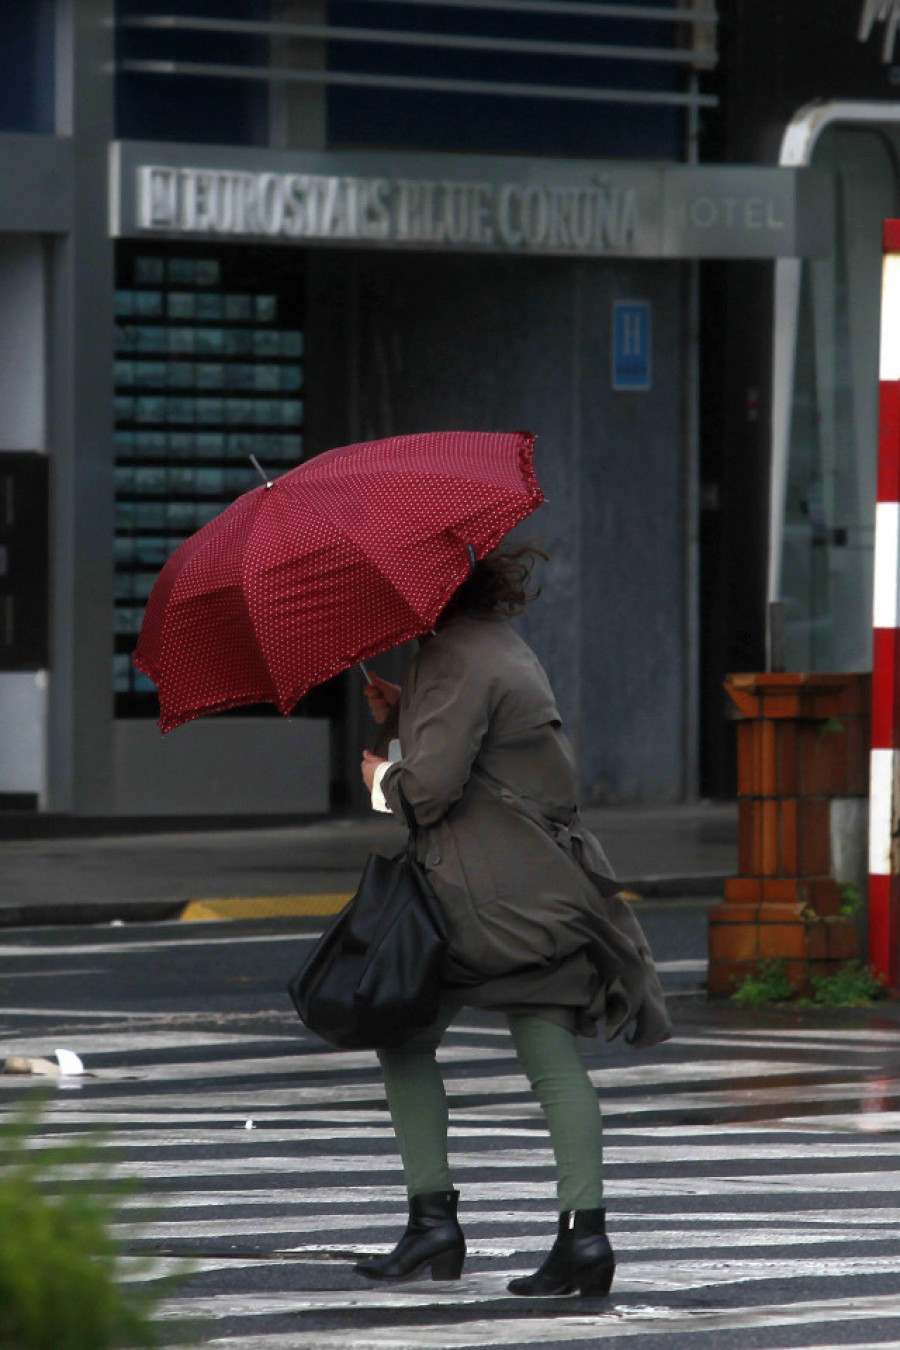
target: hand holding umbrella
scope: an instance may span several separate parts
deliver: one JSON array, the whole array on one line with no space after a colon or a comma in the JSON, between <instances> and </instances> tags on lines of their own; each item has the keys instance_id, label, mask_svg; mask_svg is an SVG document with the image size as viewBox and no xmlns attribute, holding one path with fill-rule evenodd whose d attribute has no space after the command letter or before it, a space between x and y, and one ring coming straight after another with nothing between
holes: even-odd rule
<instances>
[{"instance_id":1,"label":"hand holding umbrella","mask_svg":"<svg viewBox=\"0 0 900 1350\"><path fill-rule=\"evenodd\" d=\"M379 724L383 724L388 718L400 697L400 686L387 681L366 671L368 679L364 692L368 702L370 711L374 719Z\"/></svg>"}]
</instances>

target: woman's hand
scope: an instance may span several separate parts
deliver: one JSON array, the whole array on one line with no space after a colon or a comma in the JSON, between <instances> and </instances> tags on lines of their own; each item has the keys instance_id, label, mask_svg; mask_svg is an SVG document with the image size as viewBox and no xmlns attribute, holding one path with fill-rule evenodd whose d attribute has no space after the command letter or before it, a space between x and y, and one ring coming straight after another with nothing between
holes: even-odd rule
<instances>
[{"instance_id":1,"label":"woman's hand","mask_svg":"<svg viewBox=\"0 0 900 1350\"><path fill-rule=\"evenodd\" d=\"M400 696L400 686L382 679L376 675L370 675L370 682L366 684L364 692L369 704L370 711L376 723L383 724L387 719L391 710L397 702Z\"/></svg>"},{"instance_id":2,"label":"woman's hand","mask_svg":"<svg viewBox=\"0 0 900 1350\"><path fill-rule=\"evenodd\" d=\"M367 790L371 794L373 787L375 773L380 765L389 762L368 750L364 750L361 766L362 777Z\"/></svg>"}]
</instances>

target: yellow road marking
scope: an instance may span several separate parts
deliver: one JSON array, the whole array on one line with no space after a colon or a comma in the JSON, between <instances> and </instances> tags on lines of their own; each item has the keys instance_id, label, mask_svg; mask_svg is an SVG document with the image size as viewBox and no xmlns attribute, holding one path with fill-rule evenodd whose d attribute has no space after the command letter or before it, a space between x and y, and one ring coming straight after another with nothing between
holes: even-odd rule
<instances>
[{"instance_id":1,"label":"yellow road marking","mask_svg":"<svg viewBox=\"0 0 900 1350\"><path fill-rule=\"evenodd\" d=\"M339 912L351 898L350 894L328 893L280 896L209 898L189 901L180 915L181 921L200 921L250 919L289 916L328 916Z\"/></svg>"}]
</instances>

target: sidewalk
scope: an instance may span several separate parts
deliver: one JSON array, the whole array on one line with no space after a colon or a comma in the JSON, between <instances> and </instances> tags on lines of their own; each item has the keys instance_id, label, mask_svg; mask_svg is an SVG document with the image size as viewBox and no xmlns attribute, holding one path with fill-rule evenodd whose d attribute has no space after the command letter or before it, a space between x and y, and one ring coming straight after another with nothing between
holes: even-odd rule
<instances>
[{"instance_id":1,"label":"sidewalk","mask_svg":"<svg viewBox=\"0 0 900 1350\"><path fill-rule=\"evenodd\" d=\"M91 833L89 822L75 822L67 835L11 838L9 822L0 840L0 927L179 918L190 902L200 903L187 917L266 917L272 914L332 914L353 890L366 857L372 849L391 853L403 845L404 833L390 818L366 817L262 827L244 822L213 829L150 832L153 823L144 821L110 823L106 834ZM691 805L594 809L583 812L586 823L600 838L626 891L657 897L718 895L725 879L737 871L737 805L705 802Z\"/></svg>"}]
</instances>

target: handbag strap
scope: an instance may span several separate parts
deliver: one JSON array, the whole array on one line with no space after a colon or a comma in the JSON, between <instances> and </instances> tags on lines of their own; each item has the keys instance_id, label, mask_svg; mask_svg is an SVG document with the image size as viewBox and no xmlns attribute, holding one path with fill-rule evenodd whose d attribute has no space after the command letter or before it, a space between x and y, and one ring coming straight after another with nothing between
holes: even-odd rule
<instances>
[{"instance_id":1,"label":"handbag strap","mask_svg":"<svg viewBox=\"0 0 900 1350\"><path fill-rule=\"evenodd\" d=\"M413 810L407 798L398 774L396 782L397 791L409 831L410 837L408 844L408 852L412 853L418 832L418 827Z\"/></svg>"}]
</instances>

